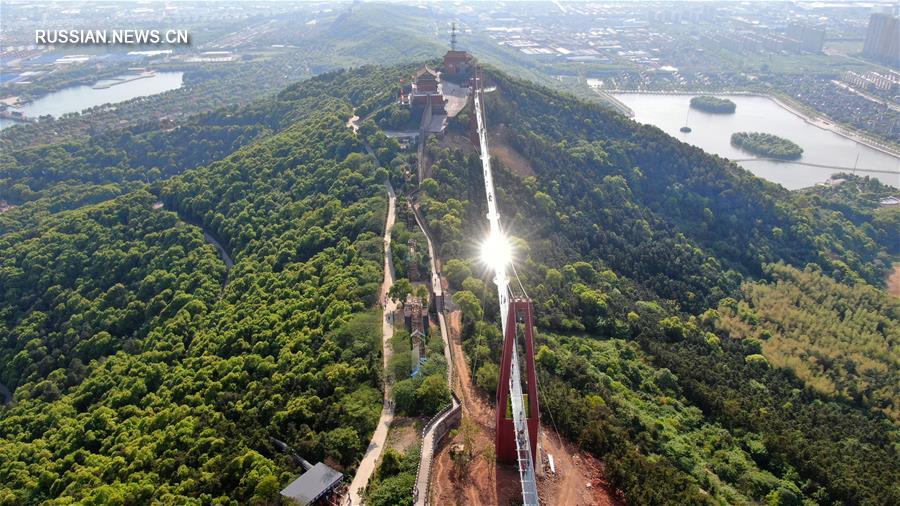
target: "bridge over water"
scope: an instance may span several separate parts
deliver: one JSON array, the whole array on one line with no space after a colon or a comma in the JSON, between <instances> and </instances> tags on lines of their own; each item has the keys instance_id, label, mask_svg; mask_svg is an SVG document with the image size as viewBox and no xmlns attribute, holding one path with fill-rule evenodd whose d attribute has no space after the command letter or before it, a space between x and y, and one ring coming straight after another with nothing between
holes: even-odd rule
<instances>
[{"instance_id":1,"label":"bridge over water","mask_svg":"<svg viewBox=\"0 0 900 506\"><path fill-rule=\"evenodd\" d=\"M775 158L761 157L756 158L730 159L730 161L738 163L742 162L765 161L788 164L793 164L827 169L844 171L853 173L854 172L890 174L894 174L900 177L900 171L894 171L841 166L822 164L811 163L793 160L787 160Z\"/></svg>"}]
</instances>

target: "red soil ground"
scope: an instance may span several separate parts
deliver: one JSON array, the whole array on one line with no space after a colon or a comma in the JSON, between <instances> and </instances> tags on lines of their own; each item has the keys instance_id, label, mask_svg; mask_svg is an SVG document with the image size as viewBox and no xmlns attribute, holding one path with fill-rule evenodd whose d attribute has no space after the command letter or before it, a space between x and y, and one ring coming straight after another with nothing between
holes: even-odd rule
<instances>
[{"instance_id":1,"label":"red soil ground","mask_svg":"<svg viewBox=\"0 0 900 506\"><path fill-rule=\"evenodd\" d=\"M603 478L603 463L564 440L549 427L542 427L541 445L555 460L556 474L546 473L539 481L539 493L542 504L571 506L592 505L613 506L622 504ZM474 505L508 505L521 503L521 495L517 469L512 466L498 465L479 456L459 475L455 472L448 450L456 441L448 438L444 443L435 461L432 482L432 500L434 504ZM483 394L476 390L467 365L460 340L460 312L455 310L450 316L451 351L455 369L456 390L462 400L464 416L472 419L477 427L476 446L481 449L494 444L494 409Z\"/></svg>"}]
</instances>

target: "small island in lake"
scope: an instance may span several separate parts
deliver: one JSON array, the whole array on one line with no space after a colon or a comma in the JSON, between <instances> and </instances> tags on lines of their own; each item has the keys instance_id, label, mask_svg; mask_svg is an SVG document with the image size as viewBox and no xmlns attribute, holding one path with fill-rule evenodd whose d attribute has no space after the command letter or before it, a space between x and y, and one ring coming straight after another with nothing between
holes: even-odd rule
<instances>
[{"instance_id":1,"label":"small island in lake","mask_svg":"<svg viewBox=\"0 0 900 506\"><path fill-rule=\"evenodd\" d=\"M756 132L738 132L731 135L731 143L735 146L756 155L769 158L774 158L786 160L794 160L800 158L803 152L802 148L789 140L771 134Z\"/></svg>"},{"instance_id":2,"label":"small island in lake","mask_svg":"<svg viewBox=\"0 0 900 506\"><path fill-rule=\"evenodd\" d=\"M736 109L736 105L733 101L712 96L704 96L693 97L690 101L690 107L706 112L722 114L729 114L734 113Z\"/></svg>"}]
</instances>

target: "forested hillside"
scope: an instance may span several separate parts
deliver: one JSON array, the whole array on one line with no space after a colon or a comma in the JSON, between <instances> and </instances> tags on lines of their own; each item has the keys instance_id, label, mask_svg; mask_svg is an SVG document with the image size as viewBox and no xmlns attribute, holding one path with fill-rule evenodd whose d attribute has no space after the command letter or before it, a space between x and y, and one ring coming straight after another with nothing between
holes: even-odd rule
<instances>
[{"instance_id":1,"label":"forested hillside","mask_svg":"<svg viewBox=\"0 0 900 506\"><path fill-rule=\"evenodd\" d=\"M0 162L0 197L22 205L0 216L0 380L16 392L11 406L0 407L0 504L270 503L298 470L268 439L284 439L305 458L352 470L362 455L382 405L381 317L374 307L382 274L382 229L386 210L385 177L390 177L398 191L413 189L408 177L415 157L364 120L357 136L346 124L351 115L366 116L393 102L396 84L413 67L365 67L318 76L262 101L197 117L175 128L147 127L82 141L5 151ZM486 112L498 146L521 157L515 172L498 159L495 177L504 224L515 238L516 270L536 306L543 416L572 440L605 460L607 476L631 504L900 504L896 410L896 304L880 288L897 250L898 215L869 204L871 198L888 192L876 182L850 177L858 192L831 188L791 193L722 160L589 103L492 72ZM495 295L477 257L485 212L480 160L467 141L469 112L453 121L448 137L427 147L430 174L417 198L434 234L456 306L463 310L463 340L477 383L489 392L495 386L500 339ZM203 231L219 240L235 263L229 270L203 237ZM386 168L377 168L359 138L366 138Z\"/></svg>"},{"instance_id":2,"label":"forested hillside","mask_svg":"<svg viewBox=\"0 0 900 506\"><path fill-rule=\"evenodd\" d=\"M321 97L325 96L352 102L364 114L392 98L392 86L408 68L361 67L351 71L326 73L299 86L289 87L274 97L260 100L245 106L228 107L197 116L175 127L157 122L129 128L125 131L12 150L3 150L0 154L0 198L18 205L36 202L38 207L71 208L85 203L83 195L96 185L105 185L107 191L126 192L138 183L149 184L167 179L189 168L201 166L223 159L242 147L281 131L321 106ZM28 211L0 217L0 232L15 225L8 222L21 214L24 219L34 218L34 212ZM41 202L41 197L48 197L48 202Z\"/></svg>"},{"instance_id":3,"label":"forested hillside","mask_svg":"<svg viewBox=\"0 0 900 506\"><path fill-rule=\"evenodd\" d=\"M0 262L4 345L0 357L3 366L0 380L12 387L28 382L33 384L33 396L53 400L58 398L66 376L57 374L54 381L44 381L49 375L78 361L71 383L80 383L84 364L136 344L134 340L147 336L148 329L172 317L184 307L190 313L215 302L225 269L197 229L180 224L176 216L150 209L156 198L147 192L141 191L119 199L55 217L38 230L0 235L0 247L5 252Z\"/></svg>"},{"instance_id":4,"label":"forested hillside","mask_svg":"<svg viewBox=\"0 0 900 506\"><path fill-rule=\"evenodd\" d=\"M865 283L849 285L837 282L825 275L815 266L809 266L803 271L781 264L773 264L767 268L767 276L771 282L747 283L743 288L745 300L724 299L720 304L718 327L735 337L758 340L766 357L774 365L792 370L798 377L817 391L883 410L896 421L900 416L900 317L900 301Z\"/></svg>"},{"instance_id":5,"label":"forested hillside","mask_svg":"<svg viewBox=\"0 0 900 506\"><path fill-rule=\"evenodd\" d=\"M633 504L674 504L767 502L773 504L827 503L893 504L900 500L897 424L877 410L897 380L897 365L860 364L855 373L833 373L858 389L849 394L816 388L778 360L764 358L783 341L775 337L767 344L729 329L715 309L722 300L748 300L763 289L745 292L740 288L774 274L766 266L775 261L814 270L824 279L806 296L816 301L840 296L843 290L856 290L861 297L845 297L846 313L870 311L886 324L864 324L866 339L844 338L842 357L878 355L872 344L888 349L894 341L892 302L872 303L896 252L894 219L857 202L858 197L789 192L724 161L671 139L656 128L643 126L589 104L493 72L497 91L486 95L488 125L505 151L511 148L528 162L511 172L501 157L495 179L503 220L515 240L517 272L534 303L543 346L538 358L545 418L605 460L610 479ZM453 142L433 142L428 150L434 182L426 182L422 206L435 228L458 306L466 313L463 335L476 378L490 390L500 337L491 323L497 298L475 281L487 269L479 263L475 238L483 236L484 197L477 154ZM467 133L468 121L463 115L455 126L455 135ZM832 339L823 334L808 339L825 343ZM800 302L800 311L813 311L808 303ZM776 326L779 315L764 315Z\"/></svg>"},{"instance_id":6,"label":"forested hillside","mask_svg":"<svg viewBox=\"0 0 900 506\"><path fill-rule=\"evenodd\" d=\"M40 216L37 226L21 215L15 231L0 236L5 254L0 269L3 381L16 391L13 404L0 410L0 500L4 504L83 501L90 503L206 503L227 500L245 503L269 501L297 471L269 442L269 436L288 441L309 460L326 460L338 467L352 467L363 453L381 407L380 317L371 311L382 275L381 237L387 198L382 191L385 172L377 170L346 123L353 106L364 107L384 90L376 76L395 82L399 68L338 73L288 89L268 111L263 103L240 112L285 118L278 131L213 164L197 168L150 188L107 202ZM226 269L198 228L183 221L198 223L221 239L236 261L222 289ZM125 171L103 178L125 178L142 170L129 162ZM101 149L88 142L80 150Z\"/></svg>"}]
</instances>

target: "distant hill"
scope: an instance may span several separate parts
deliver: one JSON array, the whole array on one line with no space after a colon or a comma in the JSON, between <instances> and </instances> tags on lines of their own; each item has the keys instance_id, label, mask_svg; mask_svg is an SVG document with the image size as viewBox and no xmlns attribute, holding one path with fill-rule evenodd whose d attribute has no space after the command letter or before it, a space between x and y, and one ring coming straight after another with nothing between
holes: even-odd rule
<instances>
[{"instance_id":1,"label":"distant hill","mask_svg":"<svg viewBox=\"0 0 900 506\"><path fill-rule=\"evenodd\" d=\"M338 62L343 58L358 65L367 63L419 61L441 57L448 48L448 43L434 37L436 30L447 31L449 27L439 27L426 22L425 18L409 15L410 6L396 5L374 5L360 4L339 14L321 33L323 44L331 43ZM449 41L449 33L445 38Z\"/></svg>"}]
</instances>

